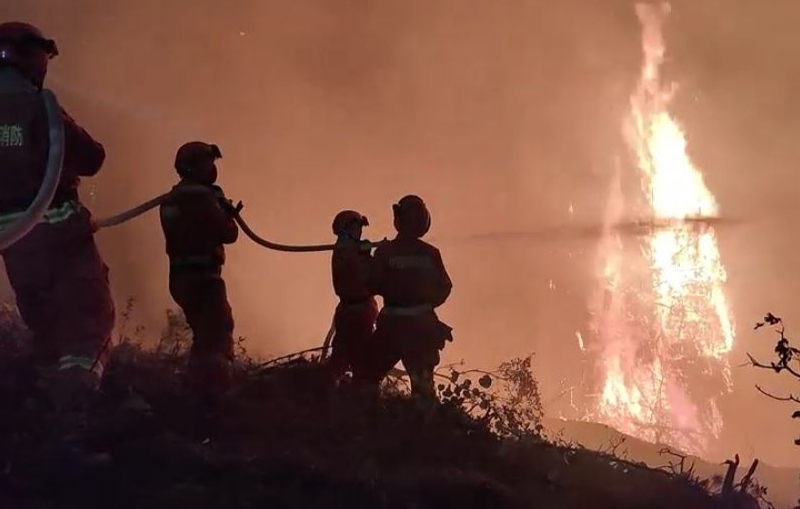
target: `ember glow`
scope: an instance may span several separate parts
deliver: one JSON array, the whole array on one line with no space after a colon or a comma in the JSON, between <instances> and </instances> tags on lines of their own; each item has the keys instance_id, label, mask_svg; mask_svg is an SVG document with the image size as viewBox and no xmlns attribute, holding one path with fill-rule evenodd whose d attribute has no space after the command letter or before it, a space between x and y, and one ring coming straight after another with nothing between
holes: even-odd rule
<instances>
[{"instance_id":1,"label":"ember glow","mask_svg":"<svg viewBox=\"0 0 800 509\"><path fill-rule=\"evenodd\" d=\"M606 228L599 248L601 288L592 305L594 321L592 329L599 342L600 391L592 417L640 439L667 444L689 453L702 454L723 429L716 399L731 388L727 356L734 342L734 328L723 288L726 277L713 229L684 222L688 218L717 216L719 206L687 154L685 134L667 109L674 89L662 85L659 75L665 52L662 25L670 7L637 5L637 13L642 24L644 63L638 88L631 98L631 112L624 131L641 173L648 218L671 226L657 229L645 240L622 239L612 228ZM618 182L614 183L605 219L607 226L622 220L624 204Z\"/></svg>"}]
</instances>

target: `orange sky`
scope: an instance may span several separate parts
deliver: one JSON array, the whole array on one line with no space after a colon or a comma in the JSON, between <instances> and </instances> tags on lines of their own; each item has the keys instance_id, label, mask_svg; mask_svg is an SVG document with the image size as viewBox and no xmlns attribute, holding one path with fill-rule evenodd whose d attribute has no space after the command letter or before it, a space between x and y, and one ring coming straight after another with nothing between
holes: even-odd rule
<instances>
[{"instance_id":1,"label":"orange sky","mask_svg":"<svg viewBox=\"0 0 800 509\"><path fill-rule=\"evenodd\" d=\"M568 223L571 203L575 222L589 223L601 217L613 165L622 164L631 192L638 192L639 180L618 127L639 73L639 26L630 1L512 0L475 2L459 0L262 0L206 1L13 0L0 3L0 18L35 21L59 42L62 55L54 62L49 83L69 111L106 145L109 160L100 178L84 182L83 198L99 217L163 192L173 182L172 155L181 142L201 138L222 146L221 182L230 196L244 200L246 217L262 234L283 242L328 242L330 220L340 208L356 208L371 217L370 237L390 235L390 203L412 191L426 198L434 214L433 232L454 280L456 291L441 315L455 328L456 342L447 349L445 359L487 365L534 350L545 399L557 393L561 378L575 384L584 369L574 332L585 327L587 297L593 286L594 240L470 239L471 234L546 228ZM800 178L795 163L800 157L800 117L796 91L800 68L794 25L800 4L776 0L767 8L748 0L687 0L674 3L667 34L667 74L680 84L674 112L686 129L691 154L726 214L755 221L718 232L739 334L732 363L739 364L747 350L769 356L773 337L752 332L750 326L767 308L785 316L791 329L800 299L800 277L794 274L797 244L791 228L800 213L792 204ZM334 303L327 255L289 255L266 252L243 240L229 251L228 280L239 331L261 355L313 347L325 337ZM136 320L156 329L168 299L162 237L155 214L100 236L120 305L129 294L138 300ZM781 383L765 372L734 368L736 392L723 404L727 426L724 448L760 456L771 463L797 463L791 408L763 400L751 386L756 381L781 389Z\"/></svg>"}]
</instances>

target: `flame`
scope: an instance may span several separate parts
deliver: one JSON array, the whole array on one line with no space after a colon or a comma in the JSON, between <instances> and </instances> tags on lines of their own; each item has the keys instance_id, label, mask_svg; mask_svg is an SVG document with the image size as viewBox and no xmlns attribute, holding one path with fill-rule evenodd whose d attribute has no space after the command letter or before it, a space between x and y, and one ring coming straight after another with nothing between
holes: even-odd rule
<instances>
[{"instance_id":1,"label":"flame","mask_svg":"<svg viewBox=\"0 0 800 509\"><path fill-rule=\"evenodd\" d=\"M703 454L711 439L720 437L722 423L716 400L719 394L730 390L730 368L726 357L734 343L734 327L724 289L726 278L713 228L698 230L681 220L699 216L717 216L719 206L688 154L685 134L667 109L675 88L664 88L659 75L665 52L662 25L670 6L636 5L642 27L644 60L639 87L631 98L631 114L624 133L641 171L642 185L653 220L666 220L672 227L654 232L646 242L633 247L624 245L618 234L606 227L600 247L603 287L593 303L594 328L602 343L601 361L602 389L593 418L641 439L669 444L690 453ZM624 205L619 183L620 177L618 167L604 220L607 226L621 220ZM715 384L722 387L714 393Z\"/></svg>"}]
</instances>

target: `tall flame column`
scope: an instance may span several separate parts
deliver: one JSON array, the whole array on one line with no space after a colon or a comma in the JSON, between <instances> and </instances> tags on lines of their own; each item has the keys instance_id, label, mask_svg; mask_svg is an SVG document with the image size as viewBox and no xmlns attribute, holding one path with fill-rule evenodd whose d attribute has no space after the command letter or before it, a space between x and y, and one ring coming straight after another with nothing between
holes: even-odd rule
<instances>
[{"instance_id":1,"label":"tall flame column","mask_svg":"<svg viewBox=\"0 0 800 509\"><path fill-rule=\"evenodd\" d=\"M591 417L639 438L670 445L689 453L702 454L723 429L717 402L720 395L730 390L730 369L727 358L734 342L734 326L724 290L726 276L713 229L680 222L692 217L717 215L719 206L687 153L685 135L668 110L674 87L663 87L660 73L665 51L662 27L670 6L663 6L637 5L637 13L643 29L643 64L639 86L631 98L631 111L623 130L641 174L643 191L653 220L668 220L674 227L657 230L643 242L627 246L611 228L607 228L599 247L598 276L602 284L592 304L593 330L600 345L600 391ZM605 220L610 225L622 219L623 205L620 191L612 192Z\"/></svg>"}]
</instances>

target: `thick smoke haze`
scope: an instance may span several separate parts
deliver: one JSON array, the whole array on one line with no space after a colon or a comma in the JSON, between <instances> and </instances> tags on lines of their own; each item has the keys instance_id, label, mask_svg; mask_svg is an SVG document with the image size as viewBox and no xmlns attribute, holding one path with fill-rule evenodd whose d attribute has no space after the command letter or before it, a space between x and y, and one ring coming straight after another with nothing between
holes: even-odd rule
<instances>
[{"instance_id":1,"label":"thick smoke haze","mask_svg":"<svg viewBox=\"0 0 800 509\"><path fill-rule=\"evenodd\" d=\"M441 317L455 328L456 341L445 350L445 359L488 367L511 357L536 351L536 370L552 410L565 403L552 400L586 371L575 336L587 324L586 301L594 285L596 239L547 235L514 237L483 235L501 232L548 230L600 220L615 166L620 165L631 193L639 192L639 177L620 130L640 70L640 28L631 2L604 0L517 1L413 0L261 0L207 1L11 0L0 3L0 19L32 21L57 40L62 54L53 63L49 83L67 109L107 147L108 160L100 177L83 182L83 198L97 216L106 216L165 191L176 181L171 165L178 145L197 138L221 145L220 180L229 196L245 201L244 217L263 235L282 242L325 242L331 239L330 223L337 210L354 207L371 218L370 239L391 235L391 204L410 191L425 197L433 211L432 237L441 248L456 288ZM668 76L679 84L673 110L687 132L690 152L726 214L750 222L718 230L738 336L731 364L741 364L747 352L769 357L774 337L750 330L767 309L787 319L790 331L800 313L800 278L795 272L798 244L791 227L800 216L797 206L800 108L794 94L800 80L800 47L794 34L800 5L790 0L686 0L675 3L667 27ZM275 354L317 346L327 331L334 305L327 254L288 255L265 251L244 239L230 249L226 272L238 330L256 354ZM163 240L156 213L97 236L110 267L119 307L129 295L136 299L135 319L156 333L169 300ZM790 382L745 367L734 369L735 392L723 403L727 429L718 454L729 456L735 451L776 464L797 464L791 408L763 399L752 386L757 381L778 392L792 389Z\"/></svg>"}]
</instances>

